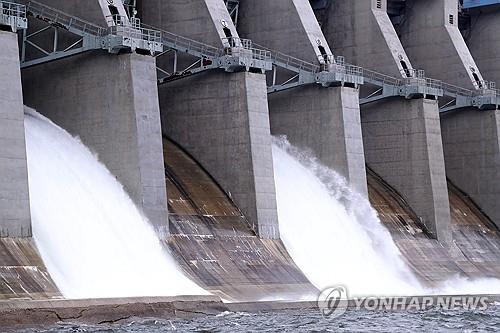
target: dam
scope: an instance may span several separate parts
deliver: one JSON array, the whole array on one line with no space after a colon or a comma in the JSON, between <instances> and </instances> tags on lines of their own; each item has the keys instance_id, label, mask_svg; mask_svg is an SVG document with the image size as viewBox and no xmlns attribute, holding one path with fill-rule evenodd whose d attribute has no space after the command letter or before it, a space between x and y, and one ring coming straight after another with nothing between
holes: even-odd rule
<instances>
[{"instance_id":1,"label":"dam","mask_svg":"<svg viewBox=\"0 0 500 333\"><path fill-rule=\"evenodd\" d=\"M219 301L228 304L315 301L322 290L335 285L344 285L352 296L391 296L500 294L500 93L495 84L500 81L500 39L497 32L500 2L488 0L196 0L176 1L154 0L0 0L0 309L35 304L106 304L110 298L199 296L199 302Z\"/></svg>"}]
</instances>

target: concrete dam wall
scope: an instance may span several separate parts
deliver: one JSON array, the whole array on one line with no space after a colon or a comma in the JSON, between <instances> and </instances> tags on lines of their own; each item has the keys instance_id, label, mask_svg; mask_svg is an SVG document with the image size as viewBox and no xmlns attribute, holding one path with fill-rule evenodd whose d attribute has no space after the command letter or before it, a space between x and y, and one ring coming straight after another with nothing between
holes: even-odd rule
<instances>
[{"instance_id":1,"label":"concrete dam wall","mask_svg":"<svg viewBox=\"0 0 500 333\"><path fill-rule=\"evenodd\" d=\"M32 1L2 1L0 67L0 219L0 277L0 298L26 297L36 299L63 296L39 255L32 230L23 106L30 106L82 141L121 184L134 203L145 216L184 275L204 289L228 301L295 300L318 292L283 241L280 229L287 221L279 218L272 136L285 136L294 147L314 157L322 165L337 172L351 190L369 199L381 223L388 229L404 262L428 291L458 275L467 279L500 278L500 241L498 205L500 198L500 94L493 84L499 72L484 45L500 46L494 31L498 8L460 10L458 0L405 1L397 5L387 0L325 1L289 0L259 1L190 0L182 1L139 0L132 8L120 1ZM481 30L465 25L467 15L476 18ZM304 228L312 224L306 218Z\"/></svg>"}]
</instances>

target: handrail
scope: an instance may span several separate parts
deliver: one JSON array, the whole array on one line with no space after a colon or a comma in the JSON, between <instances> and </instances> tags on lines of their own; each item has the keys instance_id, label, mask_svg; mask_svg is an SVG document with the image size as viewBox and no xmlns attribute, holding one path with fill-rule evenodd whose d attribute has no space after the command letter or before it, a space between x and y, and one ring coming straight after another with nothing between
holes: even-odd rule
<instances>
[{"instance_id":1,"label":"handrail","mask_svg":"<svg viewBox=\"0 0 500 333\"><path fill-rule=\"evenodd\" d=\"M68 29L75 28L83 33L99 37L103 36L107 34L107 29L104 28L79 18L72 16L68 14L35 1L17 0L25 3L26 5L27 12L35 16L39 16L61 25Z\"/></svg>"},{"instance_id":2,"label":"handrail","mask_svg":"<svg viewBox=\"0 0 500 333\"><path fill-rule=\"evenodd\" d=\"M458 96L473 97L474 95L474 91L464 88L458 86L443 82L442 84L443 90L445 93L445 95Z\"/></svg>"},{"instance_id":3,"label":"handrail","mask_svg":"<svg viewBox=\"0 0 500 333\"><path fill-rule=\"evenodd\" d=\"M254 43L253 45L260 49L270 52L271 61L276 64L281 64L288 68L291 67L296 69L300 71L304 71L312 73L320 73L320 66L294 57L280 52L278 51L272 50L261 45Z\"/></svg>"},{"instance_id":4,"label":"handrail","mask_svg":"<svg viewBox=\"0 0 500 333\"><path fill-rule=\"evenodd\" d=\"M369 82L379 82L383 84L387 84L391 85L398 86L401 84L401 80L391 76L387 75L374 71L364 68L363 67L363 72L362 74L365 79Z\"/></svg>"},{"instance_id":5,"label":"handrail","mask_svg":"<svg viewBox=\"0 0 500 333\"><path fill-rule=\"evenodd\" d=\"M194 52L200 54L205 57L213 59L221 56L225 53L222 49L188 38L180 36L170 32L163 30L144 24L142 26L152 29L154 29L160 32L161 39L164 45L176 49L185 49L189 54L189 51Z\"/></svg>"},{"instance_id":6,"label":"handrail","mask_svg":"<svg viewBox=\"0 0 500 333\"><path fill-rule=\"evenodd\" d=\"M108 29L111 34L114 35L124 36L132 38L149 42L161 43L162 41L160 30L145 28L141 23L139 19L134 19L129 21L128 17L119 15L112 15L106 17L108 23L114 23Z\"/></svg>"},{"instance_id":7,"label":"handrail","mask_svg":"<svg viewBox=\"0 0 500 333\"><path fill-rule=\"evenodd\" d=\"M8 1L4 1L2 0L0 3L1 7L0 8L0 14L8 16L12 16L22 18L26 18L26 6L22 4L17 3Z\"/></svg>"},{"instance_id":8,"label":"handrail","mask_svg":"<svg viewBox=\"0 0 500 333\"><path fill-rule=\"evenodd\" d=\"M271 52L267 50L262 49L253 47L253 42L249 39L245 39L237 37L227 37L222 39L223 44L228 45L225 49L225 54L232 55L241 48L245 50L250 51L252 56L252 59L266 61L271 61ZM239 54L240 56L243 54Z\"/></svg>"},{"instance_id":9,"label":"handrail","mask_svg":"<svg viewBox=\"0 0 500 333\"><path fill-rule=\"evenodd\" d=\"M20 29L26 29L27 27L26 6L24 5L8 1L1 0L0 3L0 25L5 26L10 26L13 32L14 32Z\"/></svg>"}]
</instances>

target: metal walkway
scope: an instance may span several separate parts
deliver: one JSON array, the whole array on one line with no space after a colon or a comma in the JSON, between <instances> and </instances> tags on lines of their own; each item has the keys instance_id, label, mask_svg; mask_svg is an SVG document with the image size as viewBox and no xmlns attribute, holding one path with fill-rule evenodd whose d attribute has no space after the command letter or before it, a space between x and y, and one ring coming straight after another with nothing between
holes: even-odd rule
<instances>
[{"instance_id":1,"label":"metal walkway","mask_svg":"<svg viewBox=\"0 0 500 333\"><path fill-rule=\"evenodd\" d=\"M118 16L108 17L111 27L104 28L34 1L17 0L23 4L4 1L0 1L1 7L0 25L9 27L14 31L23 29L21 64L23 68L64 58L87 51L102 49L112 53L118 53L124 51L135 51L148 53L157 57L159 84L208 70L221 69L230 72L243 70L267 72L268 92L273 93L304 85L317 84L326 87L344 85L356 87L363 86L360 104L366 104L390 97L399 96L407 98L433 98L442 100L441 112L447 112L466 107L475 107L481 109L498 109L500 102L500 92L491 84L484 84L485 89L473 91L426 78L423 71L413 71L405 73L406 78L396 78L345 63L343 57L335 58L331 55L318 56L318 64L310 63L294 57L254 44L249 40L237 38L228 38L221 40L224 47L218 48L164 31L142 25L138 19ZM27 15L35 17L42 27L28 34L27 29ZM51 43L37 37L42 34L49 32L53 34ZM65 45L61 47L60 39L65 39ZM69 35L74 38L68 43Z\"/></svg>"},{"instance_id":2,"label":"metal walkway","mask_svg":"<svg viewBox=\"0 0 500 333\"><path fill-rule=\"evenodd\" d=\"M207 70L216 69L223 69L227 72L233 72L241 70L266 72L272 69L271 58L270 53L264 50L253 48L251 41L234 37L230 38L223 38L222 43L226 46L223 48L219 48L184 37L166 31L160 30L161 39L164 49L162 52L156 55L157 60L158 80L160 84ZM166 60L167 56L171 58Z\"/></svg>"},{"instance_id":3,"label":"metal walkway","mask_svg":"<svg viewBox=\"0 0 500 333\"><path fill-rule=\"evenodd\" d=\"M268 79L268 92L273 93L303 85L312 84L319 84L325 87L344 85L356 87L361 85L372 88L367 95L360 98L360 104L365 104L393 96L402 96L406 98L413 98L419 96L435 98L443 96L443 90L440 81L425 78L423 71L413 71L406 73L408 78L400 79L345 63L344 57L319 56L317 64L310 63L283 53L267 49L259 45L255 45L261 49L265 49L270 52L273 65L272 79Z\"/></svg>"},{"instance_id":4,"label":"metal walkway","mask_svg":"<svg viewBox=\"0 0 500 333\"><path fill-rule=\"evenodd\" d=\"M448 99L445 104L440 107L440 111L444 113L468 107L472 107L484 110L499 109L500 105L500 90L496 89L496 84L493 82L483 82L481 89L472 90L445 83L443 85L444 97Z\"/></svg>"},{"instance_id":5,"label":"metal walkway","mask_svg":"<svg viewBox=\"0 0 500 333\"><path fill-rule=\"evenodd\" d=\"M24 68L64 58L92 50L102 49L115 54L125 50L130 51L142 50L143 52L152 54L162 50L160 35L158 31L141 27L139 21L131 21L127 18L117 16L106 18L116 23L107 29L37 2L17 0L25 4L28 15L38 19L37 30L29 33L24 28L22 42L21 68ZM52 34L51 38L47 36L40 38L48 33Z\"/></svg>"}]
</instances>

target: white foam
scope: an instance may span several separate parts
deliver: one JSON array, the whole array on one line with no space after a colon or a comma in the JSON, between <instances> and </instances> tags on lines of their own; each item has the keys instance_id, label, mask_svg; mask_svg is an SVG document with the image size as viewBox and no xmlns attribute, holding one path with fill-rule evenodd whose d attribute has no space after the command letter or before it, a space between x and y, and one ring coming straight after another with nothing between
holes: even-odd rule
<instances>
[{"instance_id":1,"label":"white foam","mask_svg":"<svg viewBox=\"0 0 500 333\"><path fill-rule=\"evenodd\" d=\"M293 147L283 138L274 138L273 143L273 153L279 221L281 237L288 251L296 263L312 283L320 290L331 286L340 285L346 286L351 296L386 296L438 294L483 294L500 293L500 280L487 278L471 280L463 277L454 277L432 289L424 288L407 265L388 231L383 225L367 199L349 189L345 180L333 171L325 167L308 154Z\"/></svg>"},{"instance_id":2,"label":"white foam","mask_svg":"<svg viewBox=\"0 0 500 333\"><path fill-rule=\"evenodd\" d=\"M208 293L184 276L168 252L162 245L153 229L139 211L116 179L80 141L34 111L27 111L25 118L30 200L34 239L51 276L66 298L85 298L186 295L206 294Z\"/></svg>"}]
</instances>

